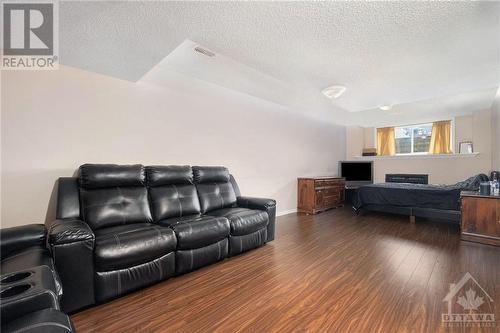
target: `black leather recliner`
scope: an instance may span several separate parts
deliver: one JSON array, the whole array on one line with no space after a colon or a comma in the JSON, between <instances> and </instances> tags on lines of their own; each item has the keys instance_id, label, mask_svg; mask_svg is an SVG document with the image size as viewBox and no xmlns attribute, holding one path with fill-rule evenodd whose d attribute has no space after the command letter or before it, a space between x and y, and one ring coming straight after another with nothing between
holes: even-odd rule
<instances>
[{"instance_id":1,"label":"black leather recliner","mask_svg":"<svg viewBox=\"0 0 500 333\"><path fill-rule=\"evenodd\" d=\"M198 268L224 259L229 255L235 255L262 245L274 239L274 229L276 204L275 200L241 197L237 184L225 167L156 166L128 165L95 165L87 164L80 167L78 178L59 178L56 220L48 224L48 242L65 291L62 298L62 306L65 311L71 312L96 303L103 302L136 289Z\"/></svg>"},{"instance_id":2,"label":"black leather recliner","mask_svg":"<svg viewBox=\"0 0 500 333\"><path fill-rule=\"evenodd\" d=\"M53 275L57 290L57 294L61 297L62 293L61 284L53 263L51 255L49 251L46 247L46 230L44 224L31 224L22 226L2 229L0 232L1 245L1 259L0 270L2 275L20 271L29 267L44 266L48 267L51 271Z\"/></svg>"},{"instance_id":3,"label":"black leather recliner","mask_svg":"<svg viewBox=\"0 0 500 333\"><path fill-rule=\"evenodd\" d=\"M201 205L201 213L211 216L226 218L229 222L230 229L229 246L229 256L235 255L262 245L267 241L268 229L270 218L268 210L261 210L266 205L251 207L259 201L251 200L247 198L237 197L230 180L229 172L221 172L216 168L209 168L193 167L196 182Z\"/></svg>"},{"instance_id":4,"label":"black leather recliner","mask_svg":"<svg viewBox=\"0 0 500 333\"><path fill-rule=\"evenodd\" d=\"M175 254L175 274L181 274L223 259L228 255L228 240L230 229L227 219L207 216L202 216L196 187L193 182L193 174L190 166L154 166L146 167L151 205L155 223L173 231L177 240L177 250Z\"/></svg>"},{"instance_id":5,"label":"black leather recliner","mask_svg":"<svg viewBox=\"0 0 500 333\"><path fill-rule=\"evenodd\" d=\"M74 328L68 316L59 310L59 298L62 294L62 288L50 254L46 247L46 230L43 224L32 224L24 226L0 229L1 257L0 300L1 320L1 332L30 332L34 333L51 332L73 332Z\"/></svg>"}]
</instances>

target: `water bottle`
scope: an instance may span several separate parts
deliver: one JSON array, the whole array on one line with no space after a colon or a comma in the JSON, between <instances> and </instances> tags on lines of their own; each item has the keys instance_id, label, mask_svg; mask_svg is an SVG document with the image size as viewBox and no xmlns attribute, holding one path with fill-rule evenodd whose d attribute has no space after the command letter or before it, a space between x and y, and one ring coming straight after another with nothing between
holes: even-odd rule
<instances>
[{"instance_id":1,"label":"water bottle","mask_svg":"<svg viewBox=\"0 0 500 333\"><path fill-rule=\"evenodd\" d=\"M492 194L496 196L499 196L500 194L500 185L499 180L494 180L492 186Z\"/></svg>"}]
</instances>

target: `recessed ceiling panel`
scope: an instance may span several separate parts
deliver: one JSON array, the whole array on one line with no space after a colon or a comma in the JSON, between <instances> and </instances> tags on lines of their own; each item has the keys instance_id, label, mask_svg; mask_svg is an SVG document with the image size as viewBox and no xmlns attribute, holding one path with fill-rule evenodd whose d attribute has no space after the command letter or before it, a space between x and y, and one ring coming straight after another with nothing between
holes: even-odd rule
<instances>
[{"instance_id":1,"label":"recessed ceiling panel","mask_svg":"<svg viewBox=\"0 0 500 333\"><path fill-rule=\"evenodd\" d=\"M293 105L298 96L297 92L291 85L265 74L213 50L209 47L189 40L185 40L138 81L147 82L168 86L175 84L183 77L189 77L196 80L200 80L226 88L284 105Z\"/></svg>"}]
</instances>

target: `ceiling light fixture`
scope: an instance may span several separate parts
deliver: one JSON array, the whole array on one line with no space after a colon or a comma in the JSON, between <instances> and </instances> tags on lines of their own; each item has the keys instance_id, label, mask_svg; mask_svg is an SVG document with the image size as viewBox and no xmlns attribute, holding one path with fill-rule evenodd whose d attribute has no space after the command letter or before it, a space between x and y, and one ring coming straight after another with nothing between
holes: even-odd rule
<instances>
[{"instance_id":1,"label":"ceiling light fixture","mask_svg":"<svg viewBox=\"0 0 500 333\"><path fill-rule=\"evenodd\" d=\"M391 110L393 106L391 105L381 105L383 106L379 106L379 110L380 109L384 111L388 111Z\"/></svg>"},{"instance_id":2,"label":"ceiling light fixture","mask_svg":"<svg viewBox=\"0 0 500 333\"><path fill-rule=\"evenodd\" d=\"M341 85L333 85L322 90L322 92L326 97L331 99L335 99L339 97L346 91L346 87Z\"/></svg>"},{"instance_id":3,"label":"ceiling light fixture","mask_svg":"<svg viewBox=\"0 0 500 333\"><path fill-rule=\"evenodd\" d=\"M195 51L209 57L214 57L215 55L216 54L208 50L198 46L194 48Z\"/></svg>"}]
</instances>

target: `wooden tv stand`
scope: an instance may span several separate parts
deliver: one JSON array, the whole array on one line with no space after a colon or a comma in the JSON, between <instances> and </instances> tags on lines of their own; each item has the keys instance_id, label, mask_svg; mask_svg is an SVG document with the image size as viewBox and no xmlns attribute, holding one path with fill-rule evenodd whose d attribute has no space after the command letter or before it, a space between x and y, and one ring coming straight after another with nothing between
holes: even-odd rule
<instances>
[{"instance_id":1,"label":"wooden tv stand","mask_svg":"<svg viewBox=\"0 0 500 333\"><path fill-rule=\"evenodd\" d=\"M297 211L309 214L316 214L323 211L341 206L343 206L345 198L345 179L338 177L310 177L306 178L298 178Z\"/></svg>"}]
</instances>

